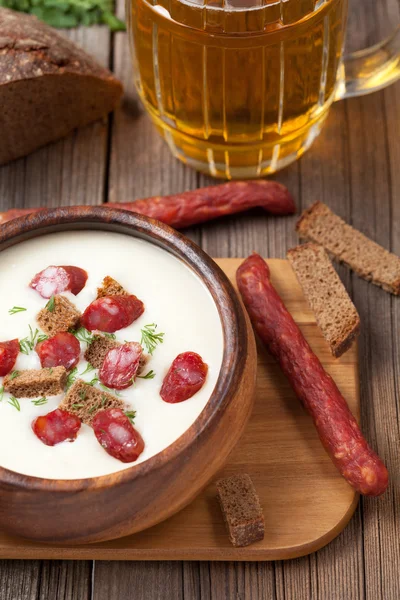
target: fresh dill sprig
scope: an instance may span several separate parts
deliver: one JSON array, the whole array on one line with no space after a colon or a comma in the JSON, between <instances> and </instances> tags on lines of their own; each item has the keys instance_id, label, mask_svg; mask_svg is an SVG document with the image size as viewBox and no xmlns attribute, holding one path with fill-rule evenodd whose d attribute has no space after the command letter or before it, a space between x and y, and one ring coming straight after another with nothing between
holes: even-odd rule
<instances>
[{"instance_id":1,"label":"fresh dill sprig","mask_svg":"<svg viewBox=\"0 0 400 600\"><path fill-rule=\"evenodd\" d=\"M152 370L150 370L147 374L143 375L138 375L137 378L148 379L153 379L155 377L156 373Z\"/></svg>"},{"instance_id":2,"label":"fresh dill sprig","mask_svg":"<svg viewBox=\"0 0 400 600\"><path fill-rule=\"evenodd\" d=\"M80 376L82 376L88 373L89 373L95 369L90 363L88 363L86 368L82 373L81 371Z\"/></svg>"},{"instance_id":3,"label":"fresh dill sprig","mask_svg":"<svg viewBox=\"0 0 400 600\"><path fill-rule=\"evenodd\" d=\"M45 307L49 312L53 313L55 309L55 298L53 294L45 306Z\"/></svg>"},{"instance_id":4,"label":"fresh dill sprig","mask_svg":"<svg viewBox=\"0 0 400 600\"><path fill-rule=\"evenodd\" d=\"M39 330L36 327L35 332L29 324L30 335L20 340L20 351L27 355L33 350L36 344L45 340L48 339L48 336L44 334L40 334Z\"/></svg>"},{"instance_id":5,"label":"fresh dill sprig","mask_svg":"<svg viewBox=\"0 0 400 600\"><path fill-rule=\"evenodd\" d=\"M134 424L134 420L136 416L136 411L125 411L125 415L127 416L131 423L132 424Z\"/></svg>"},{"instance_id":6,"label":"fresh dill sprig","mask_svg":"<svg viewBox=\"0 0 400 600\"><path fill-rule=\"evenodd\" d=\"M93 333L89 331L83 327L81 327L76 330L70 330L70 334L71 333L81 342L89 344L93 341Z\"/></svg>"},{"instance_id":7,"label":"fresh dill sprig","mask_svg":"<svg viewBox=\"0 0 400 600\"><path fill-rule=\"evenodd\" d=\"M19 371L15 370L13 371L12 371L9 377L9 379L10 381L18 377L20 373Z\"/></svg>"},{"instance_id":8,"label":"fresh dill sprig","mask_svg":"<svg viewBox=\"0 0 400 600\"><path fill-rule=\"evenodd\" d=\"M87 391L88 390L80 390L78 393L81 400L84 401L86 399Z\"/></svg>"},{"instance_id":9,"label":"fresh dill sprig","mask_svg":"<svg viewBox=\"0 0 400 600\"><path fill-rule=\"evenodd\" d=\"M146 325L141 330L141 345L146 347L148 353L152 355L155 349L156 349L157 345L163 343L164 333L156 333L157 325L154 323Z\"/></svg>"},{"instance_id":10,"label":"fresh dill sprig","mask_svg":"<svg viewBox=\"0 0 400 600\"><path fill-rule=\"evenodd\" d=\"M47 397L43 396L43 397L30 401L36 406L41 406L45 404L47 404L48 400Z\"/></svg>"},{"instance_id":11,"label":"fresh dill sprig","mask_svg":"<svg viewBox=\"0 0 400 600\"><path fill-rule=\"evenodd\" d=\"M18 400L18 399L13 396L11 396L8 402L8 404L9 404L15 408L19 411L21 410L20 404Z\"/></svg>"},{"instance_id":12,"label":"fresh dill sprig","mask_svg":"<svg viewBox=\"0 0 400 600\"><path fill-rule=\"evenodd\" d=\"M66 384L66 389L68 390L72 385L75 381L77 377L77 372L78 370L75 366L69 373L67 377Z\"/></svg>"},{"instance_id":13,"label":"fresh dill sprig","mask_svg":"<svg viewBox=\"0 0 400 600\"><path fill-rule=\"evenodd\" d=\"M108 338L114 340L116 339L116 335L113 333L111 333L103 332L103 335Z\"/></svg>"},{"instance_id":14,"label":"fresh dill sprig","mask_svg":"<svg viewBox=\"0 0 400 600\"><path fill-rule=\"evenodd\" d=\"M85 405L80 403L79 403L75 403L71 405L71 408L76 409L82 408Z\"/></svg>"},{"instance_id":15,"label":"fresh dill sprig","mask_svg":"<svg viewBox=\"0 0 400 600\"><path fill-rule=\"evenodd\" d=\"M102 389L107 392L113 394L117 396L121 396L120 392L119 392L116 390L109 388L102 384L99 384Z\"/></svg>"},{"instance_id":16,"label":"fresh dill sprig","mask_svg":"<svg viewBox=\"0 0 400 600\"><path fill-rule=\"evenodd\" d=\"M16 313L27 311L27 309L23 307L15 306L11 309L9 309L8 313L11 315L18 314Z\"/></svg>"},{"instance_id":17,"label":"fresh dill sprig","mask_svg":"<svg viewBox=\"0 0 400 600\"><path fill-rule=\"evenodd\" d=\"M0 389L0 403L3 399L4 391L4 386L1 386Z\"/></svg>"},{"instance_id":18,"label":"fresh dill sprig","mask_svg":"<svg viewBox=\"0 0 400 600\"><path fill-rule=\"evenodd\" d=\"M87 382L87 385L93 386L100 381L99 380L99 379L96 375L91 381Z\"/></svg>"}]
</instances>

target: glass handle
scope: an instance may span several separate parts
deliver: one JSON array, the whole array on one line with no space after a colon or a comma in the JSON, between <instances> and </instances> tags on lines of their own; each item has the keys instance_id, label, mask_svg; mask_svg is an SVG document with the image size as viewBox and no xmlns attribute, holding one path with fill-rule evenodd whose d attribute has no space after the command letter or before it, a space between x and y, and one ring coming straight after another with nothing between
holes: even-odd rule
<instances>
[{"instance_id":1,"label":"glass handle","mask_svg":"<svg viewBox=\"0 0 400 600\"><path fill-rule=\"evenodd\" d=\"M379 43L369 48L345 55L338 74L339 79L335 100L365 95L381 89L391 84L400 78L400 26L398 26L395 32L390 37Z\"/></svg>"}]
</instances>

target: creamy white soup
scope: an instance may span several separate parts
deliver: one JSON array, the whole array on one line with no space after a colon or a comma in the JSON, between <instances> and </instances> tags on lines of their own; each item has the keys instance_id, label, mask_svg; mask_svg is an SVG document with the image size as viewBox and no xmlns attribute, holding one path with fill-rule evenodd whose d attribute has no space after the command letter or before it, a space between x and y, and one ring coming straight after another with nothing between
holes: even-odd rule
<instances>
[{"instance_id":1,"label":"creamy white soup","mask_svg":"<svg viewBox=\"0 0 400 600\"><path fill-rule=\"evenodd\" d=\"M37 313L47 302L38 292L28 287L33 276L50 265L72 265L86 269L89 279L77 297L68 292L62 293L82 312L96 297L97 289L106 275L113 277L130 293L142 299L146 310L132 325L115 333L117 341L140 341L142 328L148 324L157 323L157 331L164 333L163 343L158 345L146 366L145 372L151 370L156 374L153 379L136 379L135 384L119 393L128 410L136 411L134 426L140 433L145 443L144 451L134 463L123 463L109 455L98 442L91 427L83 423L75 441L46 446L32 433L31 424L34 419L57 408L63 396L48 397L46 404L38 405L28 398L19 398L19 411L8 394L4 391L0 405L0 465L23 474L54 479L74 479L103 475L125 469L142 462L162 451L184 433L201 413L212 393L220 371L223 352L223 333L218 311L210 293L199 277L181 261L153 244L123 234L100 231L78 231L46 235L19 244L0 253L0 341L29 337L29 324L35 331ZM193 351L199 354L208 366L207 378L202 388L191 399L175 404L170 404L162 400L159 393L163 379L175 357L184 351ZM41 369L38 355L33 350L29 355L19 353L14 370ZM89 383L98 371L82 374L88 365L83 356L88 344L81 342L81 354L77 370L78 376ZM28 309L14 314L8 313L14 306Z\"/></svg>"}]
</instances>

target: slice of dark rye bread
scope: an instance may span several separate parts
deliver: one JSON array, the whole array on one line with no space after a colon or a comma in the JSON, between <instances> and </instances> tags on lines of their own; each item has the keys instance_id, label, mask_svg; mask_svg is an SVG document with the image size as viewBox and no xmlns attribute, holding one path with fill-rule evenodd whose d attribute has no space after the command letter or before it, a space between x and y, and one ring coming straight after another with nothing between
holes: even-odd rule
<instances>
[{"instance_id":1,"label":"slice of dark rye bread","mask_svg":"<svg viewBox=\"0 0 400 600\"><path fill-rule=\"evenodd\" d=\"M105 357L109 350L116 348L122 345L120 342L101 334L96 334L93 338L91 342L88 346L83 357L95 368L100 369L103 363ZM137 372L137 376L141 373L149 360L149 356L142 354Z\"/></svg>"},{"instance_id":2,"label":"slice of dark rye bread","mask_svg":"<svg viewBox=\"0 0 400 600\"><path fill-rule=\"evenodd\" d=\"M317 202L304 211L296 225L296 229L301 239L315 242L323 246L328 253L336 260L345 264L353 270L360 276L369 281L396 295L400 295L400 258L385 249L348 224L321 202Z\"/></svg>"},{"instance_id":3,"label":"slice of dark rye bread","mask_svg":"<svg viewBox=\"0 0 400 600\"><path fill-rule=\"evenodd\" d=\"M247 546L264 538L264 518L259 499L251 479L246 473L241 475L236 475L220 480L216 482L218 497L222 511L228 530L230 540L233 545L237 547Z\"/></svg>"},{"instance_id":4,"label":"slice of dark rye bread","mask_svg":"<svg viewBox=\"0 0 400 600\"><path fill-rule=\"evenodd\" d=\"M317 323L330 347L332 354L336 357L341 356L350 346L359 333L360 325L360 319L357 311L323 247L313 243L307 243L289 250L287 256L303 290L306 299L314 313Z\"/></svg>"},{"instance_id":5,"label":"slice of dark rye bread","mask_svg":"<svg viewBox=\"0 0 400 600\"><path fill-rule=\"evenodd\" d=\"M121 295L128 295L128 292L115 280L111 276L106 276L102 282L102 286L97 289L97 298L106 296Z\"/></svg>"},{"instance_id":6,"label":"slice of dark rye bread","mask_svg":"<svg viewBox=\"0 0 400 600\"><path fill-rule=\"evenodd\" d=\"M64 391L66 385L67 375L66 369L62 366L41 369L37 370L29 370L15 371L5 376L3 383L4 390L17 398L35 398L43 396L52 396L60 394Z\"/></svg>"},{"instance_id":7,"label":"slice of dark rye bread","mask_svg":"<svg viewBox=\"0 0 400 600\"><path fill-rule=\"evenodd\" d=\"M117 408L124 409L124 403L118 398L109 392L103 391L90 385L79 379L71 386L71 387L59 405L59 409L67 411L79 417L83 423L90 425L96 413L100 410L111 408Z\"/></svg>"},{"instance_id":8,"label":"slice of dark rye bread","mask_svg":"<svg viewBox=\"0 0 400 600\"><path fill-rule=\"evenodd\" d=\"M50 304L49 303L37 314L37 321L44 332L50 336L54 335L59 332L67 331L72 328L73 330L77 327L81 314L72 302L63 296L58 295L54 297L54 302Z\"/></svg>"}]
</instances>

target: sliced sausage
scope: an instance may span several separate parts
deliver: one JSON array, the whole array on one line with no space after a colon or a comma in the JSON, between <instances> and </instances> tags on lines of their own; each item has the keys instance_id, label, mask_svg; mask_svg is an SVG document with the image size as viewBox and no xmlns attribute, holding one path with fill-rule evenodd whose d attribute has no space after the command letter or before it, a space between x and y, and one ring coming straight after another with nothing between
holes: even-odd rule
<instances>
[{"instance_id":1,"label":"sliced sausage","mask_svg":"<svg viewBox=\"0 0 400 600\"><path fill-rule=\"evenodd\" d=\"M55 409L55 410L45 415L37 417L32 423L32 429L36 436L45 444L49 446L53 446L64 441L74 441L81 426L81 420L76 416L66 411Z\"/></svg>"},{"instance_id":2,"label":"sliced sausage","mask_svg":"<svg viewBox=\"0 0 400 600\"><path fill-rule=\"evenodd\" d=\"M41 366L44 368L49 368L59 366L63 366L68 370L72 368L78 364L80 355L80 344L76 337L70 333L66 332L60 332L52 337L37 344L35 349L40 358Z\"/></svg>"},{"instance_id":3,"label":"sliced sausage","mask_svg":"<svg viewBox=\"0 0 400 600\"><path fill-rule=\"evenodd\" d=\"M136 461L144 449L144 442L138 431L134 428L129 419L121 409L115 408L98 411L93 419L92 426L97 439L107 453L124 463L128 463Z\"/></svg>"},{"instance_id":4,"label":"sliced sausage","mask_svg":"<svg viewBox=\"0 0 400 600\"><path fill-rule=\"evenodd\" d=\"M139 343L133 342L129 342L109 350L106 355L99 371L99 381L108 388L120 390L125 389L134 383L134 379L138 371L143 351L142 347Z\"/></svg>"},{"instance_id":5,"label":"sliced sausage","mask_svg":"<svg viewBox=\"0 0 400 600\"><path fill-rule=\"evenodd\" d=\"M128 326L138 318L144 311L144 304L135 295L123 295L119 296L107 296L101 297L93 301L85 310L81 318L81 325L90 331L98 330L104 332L112 333Z\"/></svg>"},{"instance_id":6,"label":"sliced sausage","mask_svg":"<svg viewBox=\"0 0 400 600\"><path fill-rule=\"evenodd\" d=\"M10 341L0 342L0 376L4 376L8 374L13 368L15 364L18 355L20 351L20 348L18 339L14 339Z\"/></svg>"},{"instance_id":7,"label":"sliced sausage","mask_svg":"<svg viewBox=\"0 0 400 600\"><path fill-rule=\"evenodd\" d=\"M192 397L195 393L201 389L206 379L208 367L197 353L193 352L185 352L180 354L176 357L163 381L160 394L164 401L170 403L178 403L186 400Z\"/></svg>"},{"instance_id":8,"label":"sliced sausage","mask_svg":"<svg viewBox=\"0 0 400 600\"><path fill-rule=\"evenodd\" d=\"M88 275L86 271L78 267L72 266L50 266L35 275L29 285L33 289L34 289L44 298L50 298L55 295L68 291L76 295L82 290L86 283Z\"/></svg>"}]
</instances>

